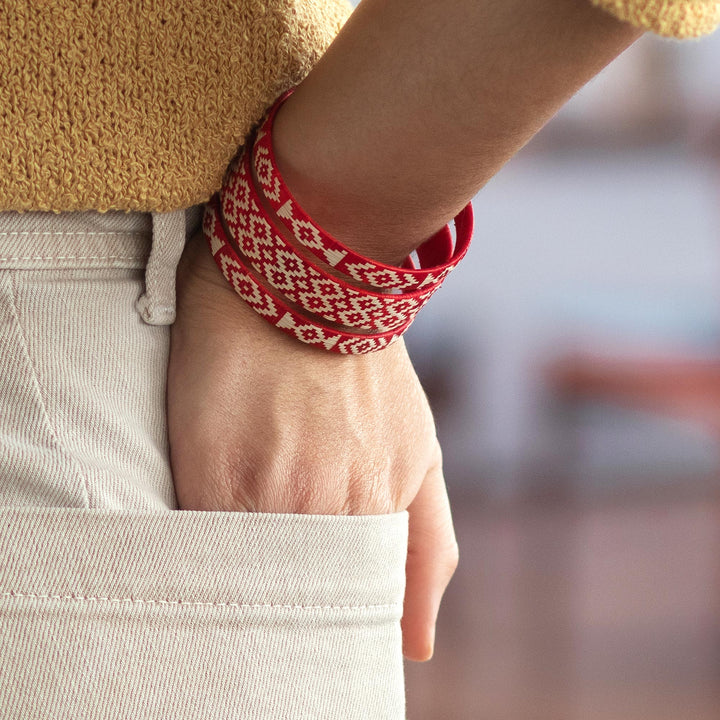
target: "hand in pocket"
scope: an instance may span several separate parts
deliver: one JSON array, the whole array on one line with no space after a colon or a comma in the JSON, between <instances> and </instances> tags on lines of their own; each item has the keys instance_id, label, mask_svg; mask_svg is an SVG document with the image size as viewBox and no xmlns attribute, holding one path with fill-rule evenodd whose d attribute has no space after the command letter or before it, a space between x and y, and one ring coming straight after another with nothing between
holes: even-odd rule
<instances>
[{"instance_id":1,"label":"hand in pocket","mask_svg":"<svg viewBox=\"0 0 720 720\"><path fill-rule=\"evenodd\" d=\"M429 405L401 341L379 352L349 357L305 346L273 328L243 302L223 279L200 236L188 244L178 274L178 315L173 329L168 377L168 414L172 467L179 506L183 509L279 513L342 514L382 514L409 510L410 529L403 634L406 657L426 660L432 653L435 620L442 595L457 563L457 550L441 466L441 454Z\"/></svg>"}]
</instances>

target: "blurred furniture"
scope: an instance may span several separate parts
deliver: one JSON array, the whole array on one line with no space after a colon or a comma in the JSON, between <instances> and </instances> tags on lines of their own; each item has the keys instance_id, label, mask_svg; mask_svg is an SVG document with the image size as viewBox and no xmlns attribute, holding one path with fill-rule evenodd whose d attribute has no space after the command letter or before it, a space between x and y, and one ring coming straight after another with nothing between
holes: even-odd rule
<instances>
[{"instance_id":1,"label":"blurred furniture","mask_svg":"<svg viewBox=\"0 0 720 720\"><path fill-rule=\"evenodd\" d=\"M561 398L574 401L589 399L615 402L621 405L658 412L682 419L697 421L720 439L720 358L665 357L627 358L578 353L572 353L550 364L548 375L549 385Z\"/></svg>"}]
</instances>

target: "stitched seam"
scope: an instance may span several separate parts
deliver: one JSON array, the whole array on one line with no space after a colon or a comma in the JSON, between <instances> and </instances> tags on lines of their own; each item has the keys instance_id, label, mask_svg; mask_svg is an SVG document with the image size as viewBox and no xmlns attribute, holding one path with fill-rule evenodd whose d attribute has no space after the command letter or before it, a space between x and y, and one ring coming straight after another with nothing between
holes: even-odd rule
<instances>
[{"instance_id":1,"label":"stitched seam","mask_svg":"<svg viewBox=\"0 0 720 720\"><path fill-rule=\"evenodd\" d=\"M58 260L145 260L145 255L92 255L88 256L82 255L74 255L64 256L52 255L50 256L0 256L0 262L35 260L47 261Z\"/></svg>"},{"instance_id":2,"label":"stitched seam","mask_svg":"<svg viewBox=\"0 0 720 720\"><path fill-rule=\"evenodd\" d=\"M35 365L29 350L29 345L19 316L16 284L14 276L10 275L11 299L11 307L23 350L32 378L45 422L51 438L58 452L66 456L75 469L82 481L85 493L85 503L89 508L89 491L87 479L81 471L80 466L72 455L64 447L60 442L54 426L50 419Z\"/></svg>"},{"instance_id":3,"label":"stitched seam","mask_svg":"<svg viewBox=\"0 0 720 720\"><path fill-rule=\"evenodd\" d=\"M132 230L118 231L31 231L4 231L0 232L0 237L19 236L79 236L83 237L90 236L120 236L125 235L129 236L138 235L146 235L143 231Z\"/></svg>"},{"instance_id":4,"label":"stitched seam","mask_svg":"<svg viewBox=\"0 0 720 720\"><path fill-rule=\"evenodd\" d=\"M100 596L58 595L11 592L0 593L1 598L13 598L51 600L69 600L79 602L102 602L116 604L130 604L193 607L210 607L244 609L276 609L299 610L371 610L394 609L399 607L400 603L384 604L344 605L312 605L261 603L213 602L190 601L161 599L117 598Z\"/></svg>"}]
</instances>

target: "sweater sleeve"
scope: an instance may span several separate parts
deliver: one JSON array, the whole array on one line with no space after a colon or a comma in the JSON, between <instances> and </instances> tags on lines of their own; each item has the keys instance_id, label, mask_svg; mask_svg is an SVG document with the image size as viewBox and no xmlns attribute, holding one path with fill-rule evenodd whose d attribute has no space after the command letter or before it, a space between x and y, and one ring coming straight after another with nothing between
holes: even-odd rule
<instances>
[{"instance_id":1,"label":"sweater sleeve","mask_svg":"<svg viewBox=\"0 0 720 720\"><path fill-rule=\"evenodd\" d=\"M683 38L697 37L711 33L720 23L720 0L591 0L593 4L610 12L619 19L666 37Z\"/></svg>"}]
</instances>

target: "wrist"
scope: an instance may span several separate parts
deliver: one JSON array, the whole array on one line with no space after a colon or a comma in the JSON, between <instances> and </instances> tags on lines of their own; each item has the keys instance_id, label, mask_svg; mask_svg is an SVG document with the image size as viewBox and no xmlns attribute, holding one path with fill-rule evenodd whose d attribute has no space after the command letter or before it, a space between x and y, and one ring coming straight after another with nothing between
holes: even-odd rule
<instances>
[{"instance_id":1,"label":"wrist","mask_svg":"<svg viewBox=\"0 0 720 720\"><path fill-rule=\"evenodd\" d=\"M343 156L333 149L345 141L339 137L342 127L332 128L323 133L322 145L312 141L318 135L303 132L314 119L307 114L302 100L297 104L295 95L302 92L302 86L282 105L274 122L273 141L277 165L288 187L299 203L313 220L328 233L359 254L390 265L398 265L458 212L460 208L443 213L413 206L401 198L402 178L392 178L392 160L382 167L366 166L354 162L351 168L336 159Z\"/></svg>"}]
</instances>

